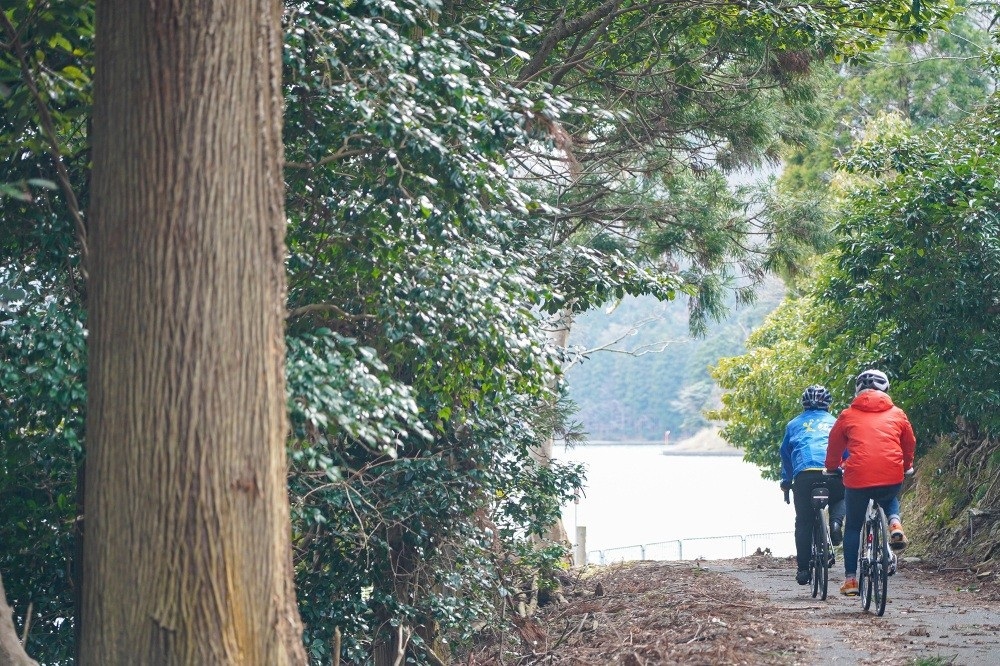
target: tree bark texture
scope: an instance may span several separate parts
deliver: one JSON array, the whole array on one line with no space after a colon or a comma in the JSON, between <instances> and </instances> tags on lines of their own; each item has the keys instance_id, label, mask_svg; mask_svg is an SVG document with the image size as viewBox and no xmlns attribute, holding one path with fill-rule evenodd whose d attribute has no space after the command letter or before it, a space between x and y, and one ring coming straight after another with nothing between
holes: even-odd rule
<instances>
[{"instance_id":1,"label":"tree bark texture","mask_svg":"<svg viewBox=\"0 0 1000 666\"><path fill-rule=\"evenodd\" d=\"M92 196L89 220L91 245L88 404L81 664L87 666L154 664L279 666L306 663L293 586L285 457L286 417L283 326L285 301L280 1L274 0L194 0L154 2L103 0L97 4Z\"/></svg>"}]
</instances>

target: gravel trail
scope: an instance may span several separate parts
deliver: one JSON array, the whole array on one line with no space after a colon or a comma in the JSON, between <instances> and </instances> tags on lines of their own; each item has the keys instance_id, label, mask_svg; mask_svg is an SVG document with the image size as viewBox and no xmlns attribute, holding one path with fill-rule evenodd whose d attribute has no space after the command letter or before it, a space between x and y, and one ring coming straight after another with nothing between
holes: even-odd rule
<instances>
[{"instance_id":1,"label":"gravel trail","mask_svg":"<svg viewBox=\"0 0 1000 666\"><path fill-rule=\"evenodd\" d=\"M839 596L838 588L844 577L839 563L831 573L830 593L826 602L811 598L811 587L796 585L794 563L789 560L770 558L746 558L733 561L708 561L700 563L705 569L734 577L748 590L764 597L783 610L807 641L810 658L806 664L912 664L922 659L927 663L963 666L995 666L1000 663L1000 613L990 595L984 595L975 583L976 579L971 573L943 571L904 559L897 574L890 578L888 600L884 617L862 611L860 598Z\"/></svg>"}]
</instances>

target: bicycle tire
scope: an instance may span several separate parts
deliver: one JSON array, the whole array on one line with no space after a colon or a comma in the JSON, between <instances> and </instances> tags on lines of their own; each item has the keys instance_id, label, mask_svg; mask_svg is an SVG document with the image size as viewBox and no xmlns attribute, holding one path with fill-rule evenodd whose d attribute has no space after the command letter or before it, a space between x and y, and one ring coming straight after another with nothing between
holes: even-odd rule
<instances>
[{"instance_id":1,"label":"bicycle tire","mask_svg":"<svg viewBox=\"0 0 1000 666\"><path fill-rule=\"evenodd\" d=\"M813 510L813 517L811 531L811 551L809 568L810 572L811 596L815 599L818 595L820 578L818 568L817 536L816 513L815 507Z\"/></svg>"},{"instance_id":2,"label":"bicycle tire","mask_svg":"<svg viewBox=\"0 0 1000 666\"><path fill-rule=\"evenodd\" d=\"M874 563L872 581L872 587L875 604L875 613L880 617L884 615L887 599L887 588L889 561L888 530L888 523L883 509L878 506L875 524L872 554L874 558Z\"/></svg>"},{"instance_id":3,"label":"bicycle tire","mask_svg":"<svg viewBox=\"0 0 1000 666\"><path fill-rule=\"evenodd\" d=\"M829 573L829 528L826 513L821 510L817 512L817 519L814 523L815 562L814 598L818 596L825 601L828 595Z\"/></svg>"},{"instance_id":4,"label":"bicycle tire","mask_svg":"<svg viewBox=\"0 0 1000 666\"><path fill-rule=\"evenodd\" d=\"M821 576L819 565L819 560L814 539L812 547L812 555L810 565L811 589L811 594L812 598L816 598L818 596Z\"/></svg>"},{"instance_id":5,"label":"bicycle tire","mask_svg":"<svg viewBox=\"0 0 1000 666\"><path fill-rule=\"evenodd\" d=\"M863 610L868 611L871 605L873 593L872 586L872 574L871 541L873 528L870 513L866 510L866 517L862 528L859 552L858 571L859 593L861 597Z\"/></svg>"},{"instance_id":6,"label":"bicycle tire","mask_svg":"<svg viewBox=\"0 0 1000 666\"><path fill-rule=\"evenodd\" d=\"M820 555L818 537L818 531L817 518L814 510L814 518L811 533L811 558L810 562L811 594L814 599L819 595L822 574L820 566Z\"/></svg>"}]
</instances>

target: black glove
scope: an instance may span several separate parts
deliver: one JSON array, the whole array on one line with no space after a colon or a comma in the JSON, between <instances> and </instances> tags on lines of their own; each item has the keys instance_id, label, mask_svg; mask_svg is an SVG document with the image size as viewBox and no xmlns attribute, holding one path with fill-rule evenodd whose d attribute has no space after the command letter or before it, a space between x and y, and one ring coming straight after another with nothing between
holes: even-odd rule
<instances>
[{"instance_id":1,"label":"black glove","mask_svg":"<svg viewBox=\"0 0 1000 666\"><path fill-rule=\"evenodd\" d=\"M787 491L791 490L791 484L787 484L781 481L780 485L780 489L783 491Z\"/></svg>"}]
</instances>

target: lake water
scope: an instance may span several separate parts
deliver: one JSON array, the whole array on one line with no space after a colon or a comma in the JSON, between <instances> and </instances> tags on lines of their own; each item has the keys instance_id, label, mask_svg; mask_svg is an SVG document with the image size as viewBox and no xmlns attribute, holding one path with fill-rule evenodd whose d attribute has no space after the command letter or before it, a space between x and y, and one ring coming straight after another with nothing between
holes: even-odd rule
<instances>
[{"instance_id":1,"label":"lake water","mask_svg":"<svg viewBox=\"0 0 1000 666\"><path fill-rule=\"evenodd\" d=\"M591 561L596 560L598 551L617 550L604 553L607 559L641 559L639 549L626 547L682 540L682 559L737 557L763 547L770 548L774 555L787 555L794 552L793 528L794 508L785 504L777 482L761 479L759 468L743 461L740 455L664 455L662 445L584 445L569 449L556 449L554 457L586 464L587 484L584 497L563 509L564 525L575 542L576 526L587 526L586 547ZM677 546L672 545L647 549L645 559L678 559Z\"/></svg>"}]
</instances>

